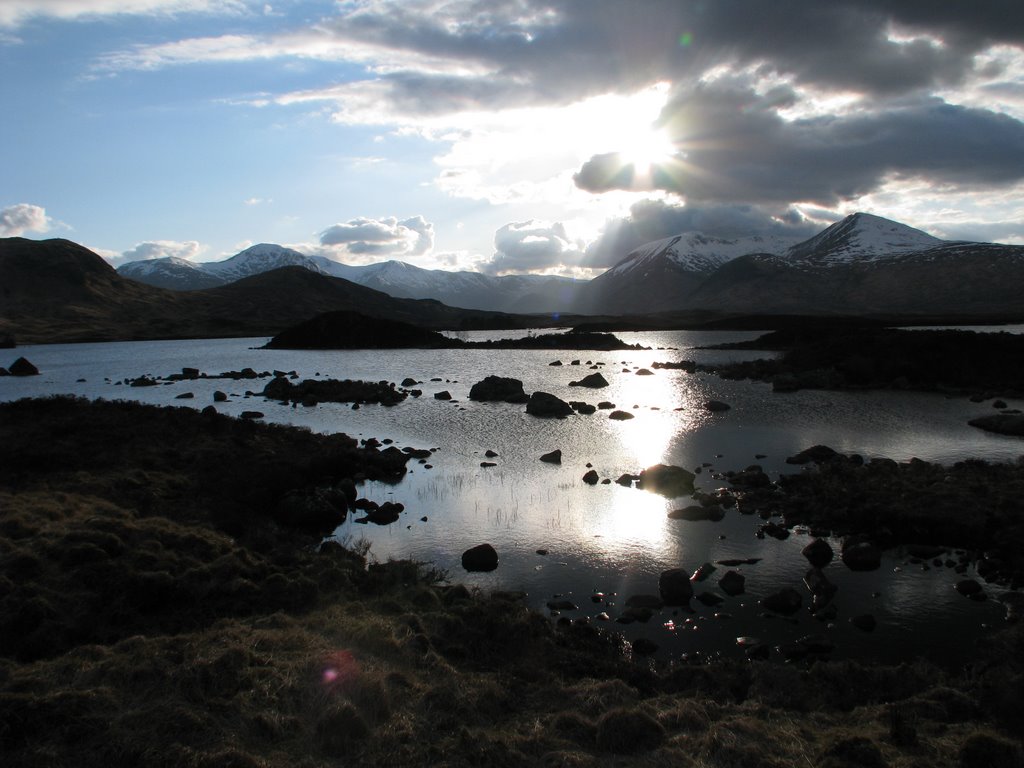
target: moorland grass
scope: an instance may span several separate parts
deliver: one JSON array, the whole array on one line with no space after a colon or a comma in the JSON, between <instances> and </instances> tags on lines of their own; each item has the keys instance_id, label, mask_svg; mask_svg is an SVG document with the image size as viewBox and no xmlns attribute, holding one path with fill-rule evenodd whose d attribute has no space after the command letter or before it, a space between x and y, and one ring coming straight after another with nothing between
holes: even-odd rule
<instances>
[{"instance_id":1,"label":"moorland grass","mask_svg":"<svg viewBox=\"0 0 1024 768\"><path fill-rule=\"evenodd\" d=\"M0 405L0 749L4 766L374 766L669 765L706 767L814 765L967 766L1020 764L1022 637L1019 628L996 635L991 653L978 655L969 670L942 670L920 662L899 667L845 663L665 665L631 657L621 638L581 623L552 624L509 595L489 596L444 582L440 574L410 562L369 563L360 549L319 545L316 532L281 515L278 503L288 495L362 476L393 476L395 465L347 440L172 409L61 399ZM227 489L216 483L219 473L232 477Z\"/></svg>"}]
</instances>

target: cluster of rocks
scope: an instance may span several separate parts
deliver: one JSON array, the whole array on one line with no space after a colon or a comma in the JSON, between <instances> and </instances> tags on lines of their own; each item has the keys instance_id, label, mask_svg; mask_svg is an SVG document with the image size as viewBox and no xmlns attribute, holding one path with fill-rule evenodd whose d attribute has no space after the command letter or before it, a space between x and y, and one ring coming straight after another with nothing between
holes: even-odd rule
<instances>
[{"instance_id":1,"label":"cluster of rocks","mask_svg":"<svg viewBox=\"0 0 1024 768\"><path fill-rule=\"evenodd\" d=\"M306 379L296 384L291 381L285 376L276 376L263 388L262 395L270 399L312 406L322 402L345 402L357 404L378 403L385 406L392 406L406 399L408 395L405 391L397 388L394 383L385 381L373 382L328 379L324 380Z\"/></svg>"},{"instance_id":2,"label":"cluster of rocks","mask_svg":"<svg viewBox=\"0 0 1024 768\"><path fill-rule=\"evenodd\" d=\"M7 368L0 367L0 376L13 376L20 377L38 375L40 373L37 367L30 362L24 357L19 357Z\"/></svg>"}]
</instances>

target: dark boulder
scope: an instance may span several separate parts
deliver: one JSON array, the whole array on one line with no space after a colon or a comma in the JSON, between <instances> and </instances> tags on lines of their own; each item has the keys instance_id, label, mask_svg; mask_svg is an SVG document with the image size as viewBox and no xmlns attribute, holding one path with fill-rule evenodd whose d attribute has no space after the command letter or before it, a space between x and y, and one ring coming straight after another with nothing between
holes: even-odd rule
<instances>
[{"instance_id":1,"label":"dark boulder","mask_svg":"<svg viewBox=\"0 0 1024 768\"><path fill-rule=\"evenodd\" d=\"M536 391L530 397L526 406L526 413L541 418L563 418L574 413L568 403L553 395L542 391Z\"/></svg>"},{"instance_id":2,"label":"dark boulder","mask_svg":"<svg viewBox=\"0 0 1024 768\"><path fill-rule=\"evenodd\" d=\"M728 596L736 596L745 592L745 577L741 574L733 570L728 570L719 580L719 586Z\"/></svg>"},{"instance_id":3,"label":"dark boulder","mask_svg":"<svg viewBox=\"0 0 1024 768\"><path fill-rule=\"evenodd\" d=\"M39 369L24 357L18 357L11 365L8 370L10 376L28 376L39 375Z\"/></svg>"},{"instance_id":4,"label":"dark boulder","mask_svg":"<svg viewBox=\"0 0 1024 768\"><path fill-rule=\"evenodd\" d=\"M834 552L828 542L820 538L814 540L803 548L802 553L812 566L816 568L823 568L833 560L834 556Z\"/></svg>"},{"instance_id":5,"label":"dark boulder","mask_svg":"<svg viewBox=\"0 0 1024 768\"><path fill-rule=\"evenodd\" d=\"M614 420L629 420L634 418L634 415L628 412L619 410L616 410L609 414L609 419Z\"/></svg>"},{"instance_id":6,"label":"dark boulder","mask_svg":"<svg viewBox=\"0 0 1024 768\"><path fill-rule=\"evenodd\" d=\"M853 571L870 571L880 569L882 553L880 549L870 541L859 537L852 537L844 541L841 556L843 563Z\"/></svg>"},{"instance_id":7,"label":"dark boulder","mask_svg":"<svg viewBox=\"0 0 1024 768\"><path fill-rule=\"evenodd\" d=\"M396 502L385 502L379 505L369 506L365 511L365 518L358 519L354 522L366 523L368 522L381 526L388 525L397 521L401 512L404 511L404 505Z\"/></svg>"},{"instance_id":8,"label":"dark boulder","mask_svg":"<svg viewBox=\"0 0 1024 768\"><path fill-rule=\"evenodd\" d=\"M544 454L540 457L540 461L555 464L561 464L561 449L556 449L548 453Z\"/></svg>"},{"instance_id":9,"label":"dark boulder","mask_svg":"<svg viewBox=\"0 0 1024 768\"><path fill-rule=\"evenodd\" d=\"M452 396L450 392L446 390L444 390L434 394L434 399L444 401L448 401L452 399Z\"/></svg>"},{"instance_id":10,"label":"dark boulder","mask_svg":"<svg viewBox=\"0 0 1024 768\"><path fill-rule=\"evenodd\" d=\"M720 521L724 518L725 513L721 506L715 505L708 506L698 505L692 505L682 508L673 510L668 513L669 519L678 519L690 521L711 521L716 522Z\"/></svg>"},{"instance_id":11,"label":"dark boulder","mask_svg":"<svg viewBox=\"0 0 1024 768\"><path fill-rule=\"evenodd\" d=\"M601 388L609 386L609 382L605 379L601 373L593 373L578 381L571 381L568 386L576 387Z\"/></svg>"},{"instance_id":12,"label":"dark boulder","mask_svg":"<svg viewBox=\"0 0 1024 768\"><path fill-rule=\"evenodd\" d=\"M471 548L467 550L462 554L461 561L463 567L466 571L473 572L487 572L495 570L498 565L498 556L496 551L493 546L488 543L484 543Z\"/></svg>"},{"instance_id":13,"label":"dark boulder","mask_svg":"<svg viewBox=\"0 0 1024 768\"><path fill-rule=\"evenodd\" d=\"M586 472L582 478L583 482L589 485L596 485L599 481L599 474L594 470L592 469Z\"/></svg>"},{"instance_id":14,"label":"dark boulder","mask_svg":"<svg viewBox=\"0 0 1024 768\"><path fill-rule=\"evenodd\" d=\"M709 400L704 404L705 409L711 412L722 412L730 410L731 406L725 402L714 400Z\"/></svg>"},{"instance_id":15,"label":"dark boulder","mask_svg":"<svg viewBox=\"0 0 1024 768\"><path fill-rule=\"evenodd\" d=\"M795 614L802 607L802 597L800 593L791 588L783 588L764 597L761 602L763 607L769 611L787 616Z\"/></svg>"},{"instance_id":16,"label":"dark boulder","mask_svg":"<svg viewBox=\"0 0 1024 768\"><path fill-rule=\"evenodd\" d=\"M972 597L982 592L983 588L979 582L973 579L964 579L956 583L954 587L958 593L967 597Z\"/></svg>"},{"instance_id":17,"label":"dark boulder","mask_svg":"<svg viewBox=\"0 0 1024 768\"><path fill-rule=\"evenodd\" d=\"M694 490L695 475L681 467L673 465L657 464L642 471L637 482L637 488L652 491L671 498L692 494Z\"/></svg>"},{"instance_id":18,"label":"dark boulder","mask_svg":"<svg viewBox=\"0 0 1024 768\"><path fill-rule=\"evenodd\" d=\"M842 458L842 455L827 446L821 445L815 445L796 454L786 459L786 463L790 464L799 465L806 464L811 462L818 463L823 463Z\"/></svg>"},{"instance_id":19,"label":"dark boulder","mask_svg":"<svg viewBox=\"0 0 1024 768\"><path fill-rule=\"evenodd\" d=\"M689 573L681 568L665 570L659 576L659 593L665 605L674 606L687 605L693 596L693 591Z\"/></svg>"},{"instance_id":20,"label":"dark boulder","mask_svg":"<svg viewBox=\"0 0 1024 768\"><path fill-rule=\"evenodd\" d=\"M522 381L514 378L509 378L492 375L486 377L472 386L469 393L469 400L495 402L526 403L530 398L524 391Z\"/></svg>"}]
</instances>

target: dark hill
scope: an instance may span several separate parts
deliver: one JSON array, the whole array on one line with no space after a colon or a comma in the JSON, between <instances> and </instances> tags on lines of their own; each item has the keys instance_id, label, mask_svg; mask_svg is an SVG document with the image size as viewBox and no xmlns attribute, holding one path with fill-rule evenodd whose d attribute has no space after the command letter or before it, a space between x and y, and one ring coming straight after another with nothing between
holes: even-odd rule
<instances>
[{"instance_id":1,"label":"dark hill","mask_svg":"<svg viewBox=\"0 0 1024 768\"><path fill-rule=\"evenodd\" d=\"M155 288L122 277L97 254L71 241L60 239L37 241L20 238L0 238L0 335L9 334L23 343L205 337L229 337L270 335L321 313L338 310L353 310L369 316L401 320L432 329L473 329L518 328L528 325L530 320L518 316L453 308L432 300L398 299L343 279L319 275L299 267L286 267L216 288L185 293Z\"/></svg>"}]
</instances>

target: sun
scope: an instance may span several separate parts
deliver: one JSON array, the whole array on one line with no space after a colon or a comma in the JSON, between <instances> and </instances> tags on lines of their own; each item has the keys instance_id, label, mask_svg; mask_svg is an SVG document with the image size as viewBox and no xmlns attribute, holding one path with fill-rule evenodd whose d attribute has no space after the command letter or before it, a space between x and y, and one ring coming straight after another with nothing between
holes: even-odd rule
<instances>
[{"instance_id":1,"label":"sun","mask_svg":"<svg viewBox=\"0 0 1024 768\"><path fill-rule=\"evenodd\" d=\"M675 145L664 131L656 129L649 129L638 132L630 137L620 151L624 164L632 166L636 175L648 175L654 167L667 163L678 151Z\"/></svg>"}]
</instances>

